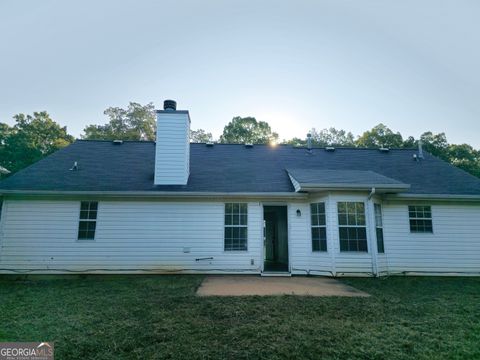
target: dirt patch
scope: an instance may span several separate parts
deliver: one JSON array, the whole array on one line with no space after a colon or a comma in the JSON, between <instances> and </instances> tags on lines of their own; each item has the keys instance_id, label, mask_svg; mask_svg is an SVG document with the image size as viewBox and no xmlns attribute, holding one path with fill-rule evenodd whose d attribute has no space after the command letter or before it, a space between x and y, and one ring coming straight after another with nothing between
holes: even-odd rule
<instances>
[{"instance_id":1,"label":"dirt patch","mask_svg":"<svg viewBox=\"0 0 480 360\"><path fill-rule=\"evenodd\" d=\"M254 275L250 276L219 275L217 276L207 276L197 290L197 296L249 296L256 295L260 296L277 295L329 296L343 296L352 297L356 296L365 297L370 295L331 278L315 277L263 277Z\"/></svg>"}]
</instances>

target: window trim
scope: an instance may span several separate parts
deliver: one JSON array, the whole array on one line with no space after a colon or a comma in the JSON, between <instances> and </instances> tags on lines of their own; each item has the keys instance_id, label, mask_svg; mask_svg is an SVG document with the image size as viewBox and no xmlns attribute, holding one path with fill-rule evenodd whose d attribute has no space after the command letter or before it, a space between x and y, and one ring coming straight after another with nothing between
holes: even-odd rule
<instances>
[{"instance_id":1,"label":"window trim","mask_svg":"<svg viewBox=\"0 0 480 360\"><path fill-rule=\"evenodd\" d=\"M78 213L77 228L76 237L76 241L79 242L92 242L96 241L97 233L98 218L99 206L99 202L97 201L92 201L88 200L86 201L80 201ZM95 222L95 228L94 235L93 239L81 238L79 238L80 224L83 220L84 223L85 221L90 222ZM95 219L82 219L81 217L81 213L82 203L86 203L84 202L91 203L97 203L97 214Z\"/></svg>"},{"instance_id":2,"label":"window trim","mask_svg":"<svg viewBox=\"0 0 480 360\"><path fill-rule=\"evenodd\" d=\"M434 234L433 214L431 205L407 205L408 221L409 228L410 234ZM428 219L431 223L431 231L413 231L411 225L411 220L419 220L428 221ZM412 207L426 207L430 208L430 216L429 218L425 217L410 217L410 208Z\"/></svg>"},{"instance_id":3,"label":"window trim","mask_svg":"<svg viewBox=\"0 0 480 360\"><path fill-rule=\"evenodd\" d=\"M375 234L377 249L377 253L380 254L385 254L385 243L384 238L383 213L383 209L382 204L378 203L374 203L374 218ZM382 232L382 251L379 250L379 245L378 247L379 242L378 235L378 230L379 228ZM379 208L380 210L380 218L381 224L380 227L377 221L377 216L376 209Z\"/></svg>"},{"instance_id":4,"label":"window trim","mask_svg":"<svg viewBox=\"0 0 480 360\"><path fill-rule=\"evenodd\" d=\"M223 246L223 252L226 253L242 253L240 252L247 253L249 250L249 244L248 223L249 223L248 218L248 202L227 202L223 203L223 240L222 238ZM246 228L246 248L244 249L226 249L225 243L226 229L227 227L234 228ZM228 204L245 204L247 210L246 214L247 218L247 224L245 225L239 225L241 224L233 225L228 225L225 223L226 211L226 205Z\"/></svg>"},{"instance_id":5,"label":"window trim","mask_svg":"<svg viewBox=\"0 0 480 360\"><path fill-rule=\"evenodd\" d=\"M4 198L1 198L0 196L0 232L2 228L4 215L3 214L4 210L6 213L6 207Z\"/></svg>"},{"instance_id":6,"label":"window trim","mask_svg":"<svg viewBox=\"0 0 480 360\"><path fill-rule=\"evenodd\" d=\"M327 228L328 230L327 221L327 202L324 200L320 201L316 201L311 203L309 203L309 213L310 237L311 253L314 254L326 254L329 252L328 239L328 233ZM312 229L314 228L325 228L325 242L326 250L314 250L313 247L313 238ZM315 204L319 204L323 202L324 208L325 225L313 225L312 222L312 216L313 214L311 210L311 206Z\"/></svg>"},{"instance_id":7,"label":"window trim","mask_svg":"<svg viewBox=\"0 0 480 360\"><path fill-rule=\"evenodd\" d=\"M337 221L338 241L338 253L354 254L363 255L367 254L372 250L369 247L369 238L367 222L367 205L365 201L359 200L344 200L340 201L336 200L336 217ZM366 250L364 251L345 250L341 250L340 228L365 228L365 234ZM340 225L339 216L339 203L362 203L364 207L364 211L365 225L357 225L353 226L345 225Z\"/></svg>"}]
</instances>

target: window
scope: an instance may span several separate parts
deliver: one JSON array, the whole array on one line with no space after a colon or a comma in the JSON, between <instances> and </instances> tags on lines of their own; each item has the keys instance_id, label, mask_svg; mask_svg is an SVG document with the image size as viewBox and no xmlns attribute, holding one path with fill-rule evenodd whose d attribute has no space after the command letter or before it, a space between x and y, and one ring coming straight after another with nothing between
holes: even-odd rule
<instances>
[{"instance_id":1,"label":"window","mask_svg":"<svg viewBox=\"0 0 480 360\"><path fill-rule=\"evenodd\" d=\"M432 219L431 206L408 206L409 212L410 231L413 233L433 233Z\"/></svg>"},{"instance_id":2,"label":"window","mask_svg":"<svg viewBox=\"0 0 480 360\"><path fill-rule=\"evenodd\" d=\"M366 231L365 210L365 206L363 202L338 202L338 209L339 234L340 242L340 251L361 252L367 252L367 240Z\"/></svg>"},{"instance_id":3,"label":"window","mask_svg":"<svg viewBox=\"0 0 480 360\"><path fill-rule=\"evenodd\" d=\"M325 203L314 203L310 205L311 215L311 224L312 246L312 251L327 251L326 228Z\"/></svg>"},{"instance_id":4,"label":"window","mask_svg":"<svg viewBox=\"0 0 480 360\"><path fill-rule=\"evenodd\" d=\"M380 204L374 204L375 219L376 233L377 245L377 249L378 253L384 253L384 247L383 230L382 209Z\"/></svg>"},{"instance_id":5,"label":"window","mask_svg":"<svg viewBox=\"0 0 480 360\"><path fill-rule=\"evenodd\" d=\"M247 218L248 212L246 203L225 203L225 224L224 247L224 251L247 251Z\"/></svg>"},{"instance_id":6,"label":"window","mask_svg":"<svg viewBox=\"0 0 480 360\"><path fill-rule=\"evenodd\" d=\"M95 236L96 224L98 205L98 202L81 202L80 213L80 217L78 233L78 240L94 240Z\"/></svg>"}]
</instances>

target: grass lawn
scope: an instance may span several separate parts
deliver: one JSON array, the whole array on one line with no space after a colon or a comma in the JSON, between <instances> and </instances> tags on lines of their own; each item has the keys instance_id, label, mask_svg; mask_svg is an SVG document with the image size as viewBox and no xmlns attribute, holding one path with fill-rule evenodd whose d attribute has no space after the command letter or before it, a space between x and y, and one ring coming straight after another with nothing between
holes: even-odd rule
<instances>
[{"instance_id":1,"label":"grass lawn","mask_svg":"<svg viewBox=\"0 0 480 360\"><path fill-rule=\"evenodd\" d=\"M94 276L78 279L15 280L0 278L0 341L55 341L56 359L193 359L202 358L269 359L292 358L332 359L480 359L480 278L419 278L349 279L341 280L373 295L368 298L320 298L287 296L275 297L197 298L194 293L203 276Z\"/></svg>"}]
</instances>

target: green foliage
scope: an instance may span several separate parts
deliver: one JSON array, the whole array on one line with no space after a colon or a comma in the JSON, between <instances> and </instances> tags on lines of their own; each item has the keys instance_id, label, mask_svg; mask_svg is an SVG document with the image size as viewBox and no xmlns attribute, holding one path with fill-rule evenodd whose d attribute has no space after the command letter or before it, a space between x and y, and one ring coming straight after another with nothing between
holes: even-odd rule
<instances>
[{"instance_id":1,"label":"green foliage","mask_svg":"<svg viewBox=\"0 0 480 360\"><path fill-rule=\"evenodd\" d=\"M5 124L0 124L0 165L8 169L13 173L66 146L73 142L74 138L67 133L66 127L62 127L50 118L47 112L34 112L33 115L17 114L14 117L16 123L12 128Z\"/></svg>"},{"instance_id":2,"label":"green foliage","mask_svg":"<svg viewBox=\"0 0 480 360\"><path fill-rule=\"evenodd\" d=\"M89 125L84 130L83 139L94 140L144 140L155 141L156 124L155 109L153 103L143 105L134 102L130 102L126 110L118 107L110 107L103 112L109 118L109 122L104 125Z\"/></svg>"},{"instance_id":3,"label":"green foliage","mask_svg":"<svg viewBox=\"0 0 480 360\"><path fill-rule=\"evenodd\" d=\"M318 131L313 127L310 132L312 140L312 145L320 147L330 146L343 147L351 147L355 146L355 141L354 136L351 132L347 132L344 130L338 130L333 127L324 130ZM306 146L306 139L294 138L286 142L288 144L298 146Z\"/></svg>"},{"instance_id":4,"label":"green foliage","mask_svg":"<svg viewBox=\"0 0 480 360\"><path fill-rule=\"evenodd\" d=\"M197 129L199 130L191 130L190 133L190 141L194 143L204 143L211 142L213 141L213 137L211 133L204 132L206 131L202 129Z\"/></svg>"},{"instance_id":5,"label":"green foliage","mask_svg":"<svg viewBox=\"0 0 480 360\"><path fill-rule=\"evenodd\" d=\"M395 133L383 124L379 124L370 130L365 132L357 139L356 144L359 147L374 147L381 148L379 147L398 148L403 147L403 140L402 136L399 132Z\"/></svg>"},{"instance_id":6,"label":"green foliage","mask_svg":"<svg viewBox=\"0 0 480 360\"><path fill-rule=\"evenodd\" d=\"M272 131L268 123L262 121L258 121L253 117L234 117L231 122L224 127L223 133L220 138L220 143L236 143L243 144L247 143L258 144L266 144L272 142L276 142L278 139L278 134Z\"/></svg>"},{"instance_id":7,"label":"green foliage","mask_svg":"<svg viewBox=\"0 0 480 360\"><path fill-rule=\"evenodd\" d=\"M448 146L448 152L447 159L451 164L460 168L480 178L480 151L476 150L471 146L467 144L455 145L457 144L452 144Z\"/></svg>"},{"instance_id":8,"label":"green foliage","mask_svg":"<svg viewBox=\"0 0 480 360\"><path fill-rule=\"evenodd\" d=\"M322 130L318 132L313 128L311 132L312 137L313 141L321 146L340 146L347 147L354 146L355 141L352 133L344 130L338 130L332 127L331 128Z\"/></svg>"},{"instance_id":9,"label":"green foliage","mask_svg":"<svg viewBox=\"0 0 480 360\"><path fill-rule=\"evenodd\" d=\"M419 137L422 142L423 149L427 151L433 155L448 161L449 156L448 155L449 149L449 145L446 137L444 133L434 134L431 132L425 132ZM418 144L418 141L415 143Z\"/></svg>"}]
</instances>

